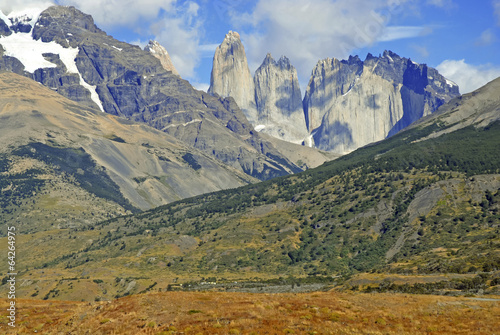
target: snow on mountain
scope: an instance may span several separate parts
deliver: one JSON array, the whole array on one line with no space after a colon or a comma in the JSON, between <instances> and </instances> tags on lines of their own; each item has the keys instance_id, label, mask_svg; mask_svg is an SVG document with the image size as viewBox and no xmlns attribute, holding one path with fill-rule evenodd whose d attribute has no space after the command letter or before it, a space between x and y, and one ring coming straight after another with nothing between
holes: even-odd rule
<instances>
[{"instance_id":1,"label":"snow on mountain","mask_svg":"<svg viewBox=\"0 0 500 335\"><path fill-rule=\"evenodd\" d=\"M5 55L17 58L25 66L25 70L31 73L40 68L47 68L56 67L57 65L48 61L44 58L43 54L48 53L58 54L61 60L66 67L68 72L73 73L79 73L74 60L79 51L79 48L65 48L55 42L46 43L39 40L33 40L31 33L14 33L9 36L0 37L0 45L2 45L5 50Z\"/></svg>"},{"instance_id":2,"label":"snow on mountain","mask_svg":"<svg viewBox=\"0 0 500 335\"><path fill-rule=\"evenodd\" d=\"M0 11L0 19L4 21L7 25L10 22L8 18L2 11L1 9Z\"/></svg>"},{"instance_id":3,"label":"snow on mountain","mask_svg":"<svg viewBox=\"0 0 500 335\"><path fill-rule=\"evenodd\" d=\"M451 87L458 86L456 83L446 78L445 78L447 85Z\"/></svg>"},{"instance_id":4,"label":"snow on mountain","mask_svg":"<svg viewBox=\"0 0 500 335\"><path fill-rule=\"evenodd\" d=\"M10 36L0 36L0 44L4 50L4 55L16 58L24 65L26 71L32 73L41 68L55 68L57 65L45 59L44 54L56 54L64 64L68 73L74 73L79 75L80 79L80 85L84 86L91 93L91 98L98 106L103 113L105 111L96 91L96 87L88 84L79 73L75 60L79 52L79 48L65 47L55 42L43 42L40 40L34 40L31 33L40 15L48 6L46 7L34 7L21 11L10 12L7 16L0 9L0 18L7 24L14 24L20 22L31 25L30 32L13 32Z\"/></svg>"},{"instance_id":5,"label":"snow on mountain","mask_svg":"<svg viewBox=\"0 0 500 335\"><path fill-rule=\"evenodd\" d=\"M0 9L0 17L7 25L14 24L18 22L22 22L29 25L33 28L39 17L42 12L53 4L49 3L44 3L46 4L31 5L30 7L19 10L15 10L11 12L6 15Z\"/></svg>"}]
</instances>

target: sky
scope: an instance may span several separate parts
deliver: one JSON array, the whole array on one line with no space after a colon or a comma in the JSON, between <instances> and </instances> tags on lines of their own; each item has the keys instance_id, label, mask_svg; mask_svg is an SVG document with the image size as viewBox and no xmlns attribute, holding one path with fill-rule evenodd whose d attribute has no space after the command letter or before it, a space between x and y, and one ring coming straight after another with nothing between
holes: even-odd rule
<instances>
[{"instance_id":1,"label":"sky","mask_svg":"<svg viewBox=\"0 0 500 335\"><path fill-rule=\"evenodd\" d=\"M251 73L255 71L269 52L277 59L283 55L288 57L297 70L303 94L310 78L311 72L318 61L327 58L345 59L351 55L358 55L363 60L369 52L377 56L385 50L390 50L402 56L438 69L441 74L457 83L461 93L467 93L500 76L500 0L313 0L309 1L301 0L187 0L52 0L54 4L74 6L93 16L97 25L118 40L145 46L150 39L156 40L167 49L175 66L183 78L189 80L197 89L208 89L215 48L222 42L226 33L231 30L239 33L245 48ZM47 0L24 0L21 5L19 0L1 0L0 8L5 14L22 6L39 3Z\"/></svg>"}]
</instances>

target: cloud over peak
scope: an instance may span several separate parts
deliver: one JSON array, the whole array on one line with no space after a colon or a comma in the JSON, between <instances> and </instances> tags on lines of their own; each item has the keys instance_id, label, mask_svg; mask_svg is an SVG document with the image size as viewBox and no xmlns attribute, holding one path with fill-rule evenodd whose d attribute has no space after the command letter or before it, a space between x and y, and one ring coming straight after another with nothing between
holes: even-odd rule
<instances>
[{"instance_id":1,"label":"cloud over peak","mask_svg":"<svg viewBox=\"0 0 500 335\"><path fill-rule=\"evenodd\" d=\"M308 79L311 70L319 59L328 57L347 58L353 50L368 46L379 41L417 36L424 29L420 27L387 27L393 17L401 11L398 7L404 5L405 1L399 1L375 0L371 1L353 0L321 0L304 2L300 0L259 0L251 12L243 13L232 13L233 24L240 31L245 44L250 66L253 71L262 62L262 58L269 52L276 55L287 55L298 69L299 77Z\"/></svg>"},{"instance_id":2,"label":"cloud over peak","mask_svg":"<svg viewBox=\"0 0 500 335\"><path fill-rule=\"evenodd\" d=\"M495 79L500 77L500 67L491 65L480 65L478 66L465 63L465 59L459 60L446 60L444 61L436 67L441 74L457 83L462 94L471 92L478 88Z\"/></svg>"},{"instance_id":3,"label":"cloud over peak","mask_svg":"<svg viewBox=\"0 0 500 335\"><path fill-rule=\"evenodd\" d=\"M136 24L139 20L155 20L161 11L171 12L174 8L175 0L144 0L140 1L130 0L87 0L83 1L79 0L57 0L60 5L74 6L86 13L91 14L96 22L105 29L116 26L128 26Z\"/></svg>"},{"instance_id":4,"label":"cloud over peak","mask_svg":"<svg viewBox=\"0 0 500 335\"><path fill-rule=\"evenodd\" d=\"M202 23L198 15L200 7L195 1L157 0L144 0L140 1L132 0L57 0L60 5L73 5L86 13L91 14L98 25L105 29L119 27L125 27L135 30L146 31L147 39L151 38L156 40L166 48L171 57L172 61L182 77L191 79L195 78L195 70L200 58L199 46L200 42L200 27Z\"/></svg>"}]
</instances>

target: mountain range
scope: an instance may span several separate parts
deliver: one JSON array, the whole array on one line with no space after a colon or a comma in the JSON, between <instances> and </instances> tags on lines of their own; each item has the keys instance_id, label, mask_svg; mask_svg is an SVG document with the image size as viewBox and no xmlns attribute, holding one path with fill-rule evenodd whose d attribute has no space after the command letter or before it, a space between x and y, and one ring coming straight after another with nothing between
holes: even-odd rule
<instances>
[{"instance_id":1,"label":"mountain range","mask_svg":"<svg viewBox=\"0 0 500 335\"><path fill-rule=\"evenodd\" d=\"M252 78L248 66L244 47L237 32L229 32L222 43L215 51L209 93L234 98L256 130L266 133L278 138L340 154L345 154L365 145L390 137L420 118L434 112L440 106L459 95L458 86L440 75L438 71L423 64L418 64L388 50L378 57L368 54L365 60L361 61L358 56L351 56L348 60L328 59L320 60L313 70L303 100L296 71L287 57L283 56L276 62L269 53Z\"/></svg>"},{"instance_id":2,"label":"mountain range","mask_svg":"<svg viewBox=\"0 0 500 335\"><path fill-rule=\"evenodd\" d=\"M417 290L414 282L431 273L435 279L427 289L498 293L500 261L500 78L470 94L459 95L458 87L433 69L388 51L377 57L319 60L302 100L295 69L284 55L276 62L269 53L252 78L238 33L230 32L215 53L210 90L206 93L195 89L178 75L165 49L153 41L144 49L114 39L98 28L91 17L72 7L53 6L43 11L23 16L0 16L0 220L19 229L18 296L73 300L105 300L146 291L198 288L208 285L215 290L254 290L272 285L306 284L291 291L335 287L345 289L386 290L392 274L403 273L410 278L400 290ZM381 275L379 279L366 279L369 273ZM8 290L4 280L0 292Z\"/></svg>"},{"instance_id":3,"label":"mountain range","mask_svg":"<svg viewBox=\"0 0 500 335\"><path fill-rule=\"evenodd\" d=\"M429 114L458 94L458 87L441 76L436 70L389 52L379 57L368 55L363 63L357 56L344 61L326 59L318 62L312 73L303 101L295 69L284 55L276 62L269 53L252 78L247 64L245 50L237 32L229 32L215 53L209 95L197 90L179 76L166 50L153 40L144 49L116 40L98 28L91 17L72 7L53 6L41 12L32 12L14 17L2 16L0 71L10 71L33 79L76 102L136 122L141 122L174 136L190 146L205 152L226 164L260 180L297 172L317 165L362 146L392 135L421 117ZM261 135L265 133L281 140L304 145L290 150L288 144ZM29 55L23 52L23 48L31 48L34 52ZM303 147L315 147L323 151L310 150ZM299 160L294 152L301 152Z\"/></svg>"},{"instance_id":4,"label":"mountain range","mask_svg":"<svg viewBox=\"0 0 500 335\"><path fill-rule=\"evenodd\" d=\"M281 154L274 144L264 139L256 132L232 99L215 97L195 89L175 73L174 69L166 70L164 64L152 50L159 50L149 45L146 51L136 46L116 40L98 28L91 17L72 7L52 6L42 12L20 17L3 18L3 29L1 33L0 71L13 72L35 80L64 96L85 106L137 122L141 122L175 137L190 146L201 150L228 165L261 180L301 171L297 165ZM30 54L24 53L26 47L34 51ZM312 155L322 155L316 151Z\"/></svg>"},{"instance_id":5,"label":"mountain range","mask_svg":"<svg viewBox=\"0 0 500 335\"><path fill-rule=\"evenodd\" d=\"M500 78L475 92L456 98L416 124L386 140L367 146L316 168L300 173L238 188L201 195L139 213L97 222L81 222L76 226L41 226L22 237L23 251L19 251L24 263L19 276L24 282L18 294L49 299L107 299L151 290L192 289L211 289L254 291L272 284L279 277L278 290L298 282L294 292L327 286L371 290L402 290L406 292L476 292L499 293L498 272L500 268L500 177L498 148L500 143ZM392 278L397 274L406 274L399 282L396 286ZM32 146L22 154L26 152L37 153L40 147ZM368 273L377 273L377 279L363 277ZM14 199L22 204L26 201L23 197Z\"/></svg>"},{"instance_id":6,"label":"mountain range","mask_svg":"<svg viewBox=\"0 0 500 335\"><path fill-rule=\"evenodd\" d=\"M13 73L0 73L0 86L2 93L0 100L0 138L2 142L0 153L2 160L2 189L10 192L1 194L7 201L1 208L11 211L10 216L13 220L22 213L26 219L34 215L44 222L48 215L63 226L90 219L94 221L104 219L114 212L125 214L127 210L135 211L151 208L187 197L259 181L244 173L221 162L210 155L189 146L169 135L140 123L136 123L80 105L29 79ZM63 221L57 211L62 208L71 209L72 214ZM86 207L95 209L93 215L88 211L78 212ZM22 203L15 200L24 197L28 197ZM115 210L108 210L109 205Z\"/></svg>"}]
</instances>

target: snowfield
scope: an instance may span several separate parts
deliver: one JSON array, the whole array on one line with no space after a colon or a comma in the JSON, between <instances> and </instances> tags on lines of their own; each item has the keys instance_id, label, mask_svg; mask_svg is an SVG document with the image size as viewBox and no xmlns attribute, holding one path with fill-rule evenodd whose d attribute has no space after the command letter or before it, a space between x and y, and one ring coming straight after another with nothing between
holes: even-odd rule
<instances>
[{"instance_id":1,"label":"snowfield","mask_svg":"<svg viewBox=\"0 0 500 335\"><path fill-rule=\"evenodd\" d=\"M66 67L67 71L70 73L79 73L75 63L75 59L79 51L79 48L65 48L55 42L46 43L39 40L33 40L31 33L14 33L9 36L3 37L0 38L0 45L2 45L5 50L5 55L17 58L25 66L25 70L33 74L38 68L53 68L57 65L48 61L43 57L43 54L48 53L57 54Z\"/></svg>"},{"instance_id":2,"label":"snowfield","mask_svg":"<svg viewBox=\"0 0 500 335\"><path fill-rule=\"evenodd\" d=\"M4 50L4 55L16 58L24 65L26 71L33 74L37 69L46 68L55 68L57 65L45 59L44 54L54 54L59 55L60 60L62 61L68 73L78 74L80 78L80 84L88 90L91 94L91 98L104 113L104 109L96 91L96 87L89 84L84 80L78 70L75 60L79 52L79 48L65 48L59 44L53 41L47 43L40 40L34 40L31 33L13 33L9 36L4 36L0 37L0 44ZM25 12L13 12L7 15L0 11L0 18L10 26L12 20L15 22L22 21L31 25L33 28L41 13L49 6L42 8L32 8Z\"/></svg>"}]
</instances>

